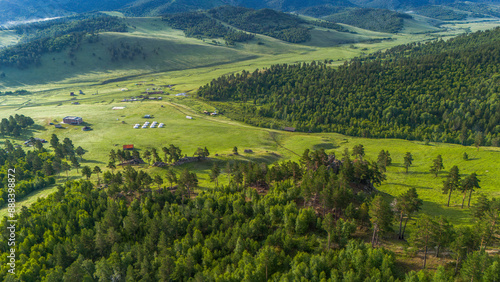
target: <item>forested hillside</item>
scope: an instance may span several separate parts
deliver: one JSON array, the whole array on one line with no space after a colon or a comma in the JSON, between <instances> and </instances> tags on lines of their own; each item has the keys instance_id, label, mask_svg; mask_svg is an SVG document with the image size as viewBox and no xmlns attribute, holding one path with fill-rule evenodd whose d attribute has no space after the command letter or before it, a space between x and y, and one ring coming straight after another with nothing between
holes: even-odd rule
<instances>
[{"instance_id":1,"label":"forested hillside","mask_svg":"<svg viewBox=\"0 0 500 282\"><path fill-rule=\"evenodd\" d=\"M285 41L296 43L304 42L310 39L310 35L308 29L300 25L306 23L306 22L295 16L268 9L256 10L245 8L228 6L224 6L207 11L213 17L245 31L267 35Z\"/></svg>"},{"instance_id":2,"label":"forested hillside","mask_svg":"<svg viewBox=\"0 0 500 282\"><path fill-rule=\"evenodd\" d=\"M202 98L216 102L218 108L225 109L232 118L259 126L279 128L285 126L293 126L298 130L307 132L330 131L356 136L438 141L454 143L498 146L500 133L499 73L500 51L500 28L494 30L461 36L446 42L442 40L425 44L416 43L397 47L369 57L355 59L336 69L320 63L289 65L276 65L266 69L221 77L200 88L197 94Z\"/></svg>"},{"instance_id":3,"label":"forested hillside","mask_svg":"<svg viewBox=\"0 0 500 282\"><path fill-rule=\"evenodd\" d=\"M102 174L98 165L92 170L86 166L81 170L88 180L71 181L59 186L57 192L12 216L17 222L14 252L18 258L14 276L9 272L8 255L14 251L5 244L0 245L2 251L0 276L3 280L15 277L22 281L179 281L196 280L266 281L270 279L292 281L303 279L317 281L322 279L363 281L367 279L415 281L416 277L451 279L454 275L440 266L435 274L409 272L405 274L392 252L377 247L381 238L395 234L392 225L395 213L401 223L419 210L422 204L414 187L399 195L393 203L393 208L380 196L374 196L373 186L385 180L381 167L391 166L390 151L382 151L376 163L365 158L363 145L356 145L351 152L346 149L341 159L322 150L304 152L299 163L288 161L269 166L251 162L230 162L224 175L215 161L210 172L215 188L201 192L195 197L190 197L198 184L197 174L185 169L178 175L170 168L166 168L166 178L127 166L115 172L114 162L120 154L111 150L109 170ZM417 221L416 230L408 236L411 247L417 250L437 247L453 253L459 277L465 279L499 279L498 257L492 257L483 251L495 242L491 235L499 229L487 223L498 218L499 200L482 199L474 214L478 219L473 228L455 228L444 218L423 216ZM180 152L174 145L161 149L166 153L163 159L154 149L151 154L156 161L172 161L172 156ZM2 222L2 241L6 243L9 233L5 217ZM230 185L218 187L218 178L230 177ZM199 148L199 159L207 161L208 150ZM147 158L150 153L133 151L133 158ZM163 184L164 180L170 184L168 189L151 190ZM92 174L97 174L98 190L90 179ZM398 233L403 239L407 223ZM474 268L479 261L482 265L482 272ZM371 245L360 241L370 237ZM50 140L56 149L58 142ZM439 237L431 234L447 234Z\"/></svg>"},{"instance_id":4,"label":"forested hillside","mask_svg":"<svg viewBox=\"0 0 500 282\"><path fill-rule=\"evenodd\" d=\"M397 33L404 27L404 19L412 19L410 15L382 9L360 8L352 8L324 17L326 19L334 22L338 22L355 26L366 29L375 31Z\"/></svg>"},{"instance_id":5,"label":"forested hillside","mask_svg":"<svg viewBox=\"0 0 500 282\"><path fill-rule=\"evenodd\" d=\"M168 23L171 27L183 30L186 36L190 37L203 38L203 37L214 38L222 37L226 42L226 44L231 45L235 42L242 42L250 40L254 37L254 35L243 32L227 27L215 20L209 17L204 12L188 12L162 16L162 20Z\"/></svg>"},{"instance_id":6,"label":"forested hillside","mask_svg":"<svg viewBox=\"0 0 500 282\"><path fill-rule=\"evenodd\" d=\"M79 16L75 18L67 18L31 24L17 26L15 30L21 37L20 43L5 49L0 50L0 68L6 66L17 67L21 69L40 64L40 57L45 53L58 52L68 49L70 56L85 39L91 42L96 42L98 39L97 33L107 31L124 32L128 28L118 18L98 14L100 15L93 15Z\"/></svg>"}]
</instances>

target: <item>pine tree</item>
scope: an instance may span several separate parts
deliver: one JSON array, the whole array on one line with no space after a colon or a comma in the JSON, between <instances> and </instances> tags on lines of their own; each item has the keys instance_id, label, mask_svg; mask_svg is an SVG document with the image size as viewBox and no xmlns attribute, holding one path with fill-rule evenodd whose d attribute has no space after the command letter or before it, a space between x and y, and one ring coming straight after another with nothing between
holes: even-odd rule
<instances>
[{"instance_id":1,"label":"pine tree","mask_svg":"<svg viewBox=\"0 0 500 282\"><path fill-rule=\"evenodd\" d=\"M407 174L408 172L408 170L411 165L412 165L413 159L412 154L410 152L406 152L404 159L404 164L406 171Z\"/></svg>"},{"instance_id":2,"label":"pine tree","mask_svg":"<svg viewBox=\"0 0 500 282\"><path fill-rule=\"evenodd\" d=\"M87 179L88 181L90 177L92 173L92 172L91 168L88 166L84 166L82 169L82 175L86 177Z\"/></svg>"},{"instance_id":3,"label":"pine tree","mask_svg":"<svg viewBox=\"0 0 500 282\"><path fill-rule=\"evenodd\" d=\"M443 183L443 190L442 188L443 194L449 193L448 194L448 200L447 205L449 208L449 205L451 197L452 192L460 188L460 179L459 170L457 166L453 166L450 170L446 180Z\"/></svg>"},{"instance_id":4,"label":"pine tree","mask_svg":"<svg viewBox=\"0 0 500 282\"><path fill-rule=\"evenodd\" d=\"M393 215L390 206L380 195L376 195L371 202L369 210L370 220L373 225L373 233L371 241L373 247L378 243L378 239L380 235L392 229L392 221Z\"/></svg>"},{"instance_id":5,"label":"pine tree","mask_svg":"<svg viewBox=\"0 0 500 282\"><path fill-rule=\"evenodd\" d=\"M430 172L436 175L434 176L437 177L439 172L443 169L444 169L443 161L441 155L438 155L436 159L433 160L433 164L430 169Z\"/></svg>"},{"instance_id":6,"label":"pine tree","mask_svg":"<svg viewBox=\"0 0 500 282\"><path fill-rule=\"evenodd\" d=\"M470 207L470 204L473 191L475 191L474 187L475 188L481 188L479 185L480 180L477 178L477 174L476 173L472 173L463 180L461 184L462 190L466 193L468 190L469 192L468 207ZM463 209L463 205L464 201L462 201L462 207ZM464 195L464 200L465 198L465 194Z\"/></svg>"},{"instance_id":7,"label":"pine tree","mask_svg":"<svg viewBox=\"0 0 500 282\"><path fill-rule=\"evenodd\" d=\"M423 213L417 220L416 225L416 229L412 233L409 240L410 245L412 245L418 248L424 248L424 255L423 268L425 269L427 257L428 248L436 245L434 240L435 238L434 233L436 229L436 224L434 220L429 216Z\"/></svg>"},{"instance_id":8,"label":"pine tree","mask_svg":"<svg viewBox=\"0 0 500 282\"><path fill-rule=\"evenodd\" d=\"M218 186L218 178L221 172L221 171L216 162L214 162L214 164L211 169L210 174L210 178L212 182L215 182L217 188Z\"/></svg>"}]
</instances>

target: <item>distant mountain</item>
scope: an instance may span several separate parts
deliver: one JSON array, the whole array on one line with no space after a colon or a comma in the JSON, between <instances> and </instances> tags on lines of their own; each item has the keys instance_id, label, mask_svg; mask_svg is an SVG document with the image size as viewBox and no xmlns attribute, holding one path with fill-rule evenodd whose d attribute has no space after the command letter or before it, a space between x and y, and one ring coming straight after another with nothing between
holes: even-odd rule
<instances>
[{"instance_id":1,"label":"distant mountain","mask_svg":"<svg viewBox=\"0 0 500 282\"><path fill-rule=\"evenodd\" d=\"M91 11L118 10L130 16L155 16L164 14L190 11L202 9L209 9L226 5L239 6L256 9L268 8L288 12L295 12L310 9L319 11L333 9L337 7L350 7L377 8L404 11L423 6L450 5L456 5L460 2L464 6L469 6L481 3L500 3L499 0L481 0L458 2L451 0L104 0L83 0L79 1L65 0L0 0L0 24L12 21L60 16Z\"/></svg>"}]
</instances>

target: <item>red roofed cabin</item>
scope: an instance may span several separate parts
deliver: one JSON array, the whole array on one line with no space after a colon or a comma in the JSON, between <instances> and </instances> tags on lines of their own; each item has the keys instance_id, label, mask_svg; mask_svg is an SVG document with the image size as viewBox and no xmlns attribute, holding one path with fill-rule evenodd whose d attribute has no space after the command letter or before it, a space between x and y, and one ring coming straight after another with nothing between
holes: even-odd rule
<instances>
[{"instance_id":1,"label":"red roofed cabin","mask_svg":"<svg viewBox=\"0 0 500 282\"><path fill-rule=\"evenodd\" d=\"M133 150L134 149L134 145L132 144L128 145L123 145L123 150Z\"/></svg>"}]
</instances>

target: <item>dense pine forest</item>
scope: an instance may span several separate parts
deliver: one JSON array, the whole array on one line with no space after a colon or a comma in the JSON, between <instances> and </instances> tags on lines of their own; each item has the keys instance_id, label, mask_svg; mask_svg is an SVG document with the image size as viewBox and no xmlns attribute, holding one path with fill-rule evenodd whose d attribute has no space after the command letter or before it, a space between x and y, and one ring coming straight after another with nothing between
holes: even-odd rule
<instances>
[{"instance_id":1,"label":"dense pine forest","mask_svg":"<svg viewBox=\"0 0 500 282\"><path fill-rule=\"evenodd\" d=\"M4 66L16 67L22 69L28 68L33 65L39 65L42 54L54 52L59 52L69 49L70 56L85 40L95 43L98 39L97 33L106 31L125 32L128 28L118 18L102 15L88 15L86 16L79 16L76 18L66 18L32 24L18 26L15 30L21 37L20 43L2 50L0 50L0 68Z\"/></svg>"},{"instance_id":2,"label":"dense pine forest","mask_svg":"<svg viewBox=\"0 0 500 282\"><path fill-rule=\"evenodd\" d=\"M213 17L245 31L267 35L281 40L296 43L304 42L310 39L310 34L307 28L300 26L307 22L295 16L276 11L269 9L256 10L240 7L225 6L209 10L208 13Z\"/></svg>"},{"instance_id":3,"label":"dense pine forest","mask_svg":"<svg viewBox=\"0 0 500 282\"><path fill-rule=\"evenodd\" d=\"M346 9L342 11L325 17L328 20L347 24L370 30L384 32L396 33L402 30L404 26L404 19L412 19L410 15L382 9L360 8L354 8L350 9Z\"/></svg>"},{"instance_id":4,"label":"dense pine forest","mask_svg":"<svg viewBox=\"0 0 500 282\"><path fill-rule=\"evenodd\" d=\"M183 30L186 36L190 37L201 38L205 37L210 38L215 38L222 37L228 45L232 45L236 42L242 42L250 40L255 36L250 34L227 27L215 20L209 17L204 12L187 12L163 16L162 20L166 22L174 28Z\"/></svg>"},{"instance_id":5,"label":"dense pine forest","mask_svg":"<svg viewBox=\"0 0 500 282\"><path fill-rule=\"evenodd\" d=\"M42 139L31 138L25 142L25 145L34 148L33 150L25 150L20 146L14 146L8 138L4 143L4 148L0 148L0 207L4 207L9 201L10 188L8 178L8 174L15 174L16 190L16 198L18 201L30 193L56 183L55 177L74 168L80 168L78 157L84 156L85 152L80 146L75 149L71 139L65 138L61 143L55 134L50 141L50 146L54 149L52 154L43 145L48 142ZM0 126L2 136L18 137L23 130L33 124L33 120L28 117L15 115L15 119L12 115L9 119L2 119Z\"/></svg>"},{"instance_id":6,"label":"dense pine forest","mask_svg":"<svg viewBox=\"0 0 500 282\"><path fill-rule=\"evenodd\" d=\"M304 152L299 162L283 162L270 167L264 164L248 162L232 162L222 171L214 161L210 174L215 187L191 196L198 183L197 174L185 169L178 175L167 166L166 178L127 166L115 172L114 162L124 152L110 152L110 171L102 173L98 166L92 170L86 166L80 170L87 180L71 181L59 186L57 192L20 211L15 217L17 221L16 254L19 259L13 276L8 271L8 244L2 245L0 278L9 282L15 277L22 281L158 281L265 281L269 280L294 281L305 279L312 281L325 281L378 279L382 281L424 281L419 279L449 280L455 277L465 281L485 279L491 281L499 278L499 259L488 255L484 250L493 244L498 227L490 223L498 221L499 200L482 198L473 211L475 219L474 228L455 228L445 218L422 216L417 220L416 231L406 236L412 249L416 251L431 248L452 253L456 263L450 268L439 267L435 274L411 271L405 274L392 252L379 247L379 240L387 235L405 238L406 221L421 208L422 203L414 187L399 195L391 205L375 192L374 186L385 180L382 167L391 165L390 151L381 151L377 163L366 159L362 145L357 145L350 151L346 149L341 159L322 150ZM147 158L150 153L155 161L173 161L180 151L172 145L164 148L164 159L154 149L149 153L133 152L133 158ZM5 217L2 222L2 241L6 242L9 234ZM54 135L51 140L54 152L63 147ZM208 149L197 150L201 161L207 161ZM395 216L400 223L398 234L392 227ZM228 186L217 184L220 178L230 178ZM22 164L24 159L16 158L10 163ZM168 188L160 188L164 181L169 183Z\"/></svg>"},{"instance_id":7,"label":"dense pine forest","mask_svg":"<svg viewBox=\"0 0 500 282\"><path fill-rule=\"evenodd\" d=\"M435 141L453 143L498 146L500 133L500 112L498 80L500 53L500 29L460 36L448 41L441 40L426 44L414 43L397 47L366 57L354 59L335 70L324 63L315 62L292 65L277 65L250 73L246 71L218 78L199 89L198 96L211 101L232 118L263 127L281 128L285 126L294 126L298 131L313 132L337 132L354 136L392 138Z\"/></svg>"}]
</instances>

